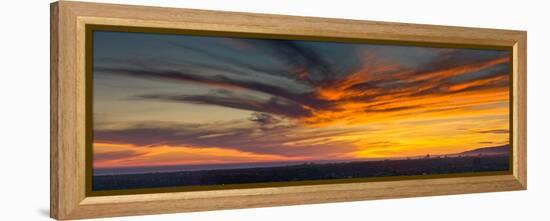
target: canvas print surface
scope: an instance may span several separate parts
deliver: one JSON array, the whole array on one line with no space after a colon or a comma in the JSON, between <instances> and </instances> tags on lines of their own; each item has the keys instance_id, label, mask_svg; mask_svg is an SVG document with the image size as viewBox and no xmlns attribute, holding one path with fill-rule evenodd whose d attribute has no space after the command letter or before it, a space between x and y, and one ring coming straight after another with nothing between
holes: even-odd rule
<instances>
[{"instance_id":1,"label":"canvas print surface","mask_svg":"<svg viewBox=\"0 0 550 221\"><path fill-rule=\"evenodd\" d=\"M92 115L92 190L97 191L206 186L237 186L241 184L284 183L386 178L415 178L421 176L479 174L510 171L510 69L511 52L507 50L403 45L387 43L357 43L165 34L95 30L92 34Z\"/></svg>"}]
</instances>

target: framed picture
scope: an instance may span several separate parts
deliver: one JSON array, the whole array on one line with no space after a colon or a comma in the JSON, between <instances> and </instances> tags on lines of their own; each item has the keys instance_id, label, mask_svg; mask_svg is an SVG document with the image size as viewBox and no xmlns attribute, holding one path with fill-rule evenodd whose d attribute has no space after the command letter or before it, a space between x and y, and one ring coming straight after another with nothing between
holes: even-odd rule
<instances>
[{"instance_id":1,"label":"framed picture","mask_svg":"<svg viewBox=\"0 0 550 221\"><path fill-rule=\"evenodd\" d=\"M51 217L59 219L70 219L346 201L516 190L526 190L526 31L517 31L273 15L57 1L51 5Z\"/></svg>"}]
</instances>

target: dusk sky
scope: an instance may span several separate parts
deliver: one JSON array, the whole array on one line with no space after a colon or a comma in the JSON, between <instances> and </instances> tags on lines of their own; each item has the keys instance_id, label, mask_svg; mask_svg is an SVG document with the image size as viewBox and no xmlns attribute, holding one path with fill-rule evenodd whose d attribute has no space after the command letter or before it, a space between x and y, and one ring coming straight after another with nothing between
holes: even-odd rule
<instances>
[{"instance_id":1,"label":"dusk sky","mask_svg":"<svg viewBox=\"0 0 550 221\"><path fill-rule=\"evenodd\" d=\"M509 143L509 81L510 51L505 51L300 41L235 38L95 31L93 35L93 160L94 168L265 162L339 160L357 160L457 153L482 147L497 146Z\"/></svg>"}]
</instances>

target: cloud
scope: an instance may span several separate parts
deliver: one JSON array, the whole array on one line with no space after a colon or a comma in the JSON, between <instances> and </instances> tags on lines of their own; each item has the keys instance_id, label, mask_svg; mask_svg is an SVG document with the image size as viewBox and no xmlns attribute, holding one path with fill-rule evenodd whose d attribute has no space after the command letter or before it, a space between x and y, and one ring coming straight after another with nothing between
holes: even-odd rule
<instances>
[{"instance_id":1,"label":"cloud","mask_svg":"<svg viewBox=\"0 0 550 221\"><path fill-rule=\"evenodd\" d=\"M303 106L291 100L279 97L272 97L267 100L262 100L249 97L246 98L233 96L201 95L174 95L162 94L154 95L150 94L148 95L141 95L134 97L136 98L146 100L155 100L175 102L181 102L206 105L213 105L238 109L259 112L275 114L292 118L297 118L309 116L311 115L310 111Z\"/></svg>"},{"instance_id":2,"label":"cloud","mask_svg":"<svg viewBox=\"0 0 550 221\"><path fill-rule=\"evenodd\" d=\"M350 135L367 132L365 129L310 129L295 125L280 125L265 115L261 114L252 116L252 122L261 121L260 125L243 127L236 124L175 124L149 123L130 125L126 128L105 130L93 130L94 142L130 144L138 147L151 148L165 145L190 147L195 148L205 148L218 147L259 154L270 154L284 156L315 156L336 155L351 151L356 148L350 141L334 140L332 138L343 135ZM271 127L261 127L266 125L265 121L271 121Z\"/></svg>"},{"instance_id":3,"label":"cloud","mask_svg":"<svg viewBox=\"0 0 550 221\"><path fill-rule=\"evenodd\" d=\"M303 44L292 41L284 40L271 40L269 41L251 41L262 51L268 53L280 60L287 67L289 67L289 73L297 79L314 84L329 79L334 72L332 67L321 54Z\"/></svg>"},{"instance_id":4,"label":"cloud","mask_svg":"<svg viewBox=\"0 0 550 221\"><path fill-rule=\"evenodd\" d=\"M269 114L261 113L253 113L249 120L258 124L263 127L264 126L276 125L282 121L282 120Z\"/></svg>"},{"instance_id":5,"label":"cloud","mask_svg":"<svg viewBox=\"0 0 550 221\"><path fill-rule=\"evenodd\" d=\"M424 105L411 105L409 106L403 106L387 108L375 109L377 108L367 109L366 108L365 112L390 112L406 110L416 109L423 106Z\"/></svg>"},{"instance_id":6,"label":"cloud","mask_svg":"<svg viewBox=\"0 0 550 221\"><path fill-rule=\"evenodd\" d=\"M319 85L324 83L328 80L336 78L337 72L354 72L360 68L360 59L356 56L358 48L352 45L335 44L337 45L312 43L304 44L304 42L272 39L271 40L230 38L224 39L225 45L230 47L225 50L213 47L206 48L189 44L173 42L167 42L167 44L192 53L196 55L203 56L216 61L215 64L208 64L211 66L221 67L232 72L237 72L242 75L252 75L257 74L268 75L279 78L291 79L307 85ZM255 62L254 57L261 57L265 59L274 61L277 65L266 66L259 62ZM327 49L333 52L338 51L343 54L346 58L320 53L321 49ZM241 59L248 55L248 59Z\"/></svg>"},{"instance_id":7,"label":"cloud","mask_svg":"<svg viewBox=\"0 0 550 221\"><path fill-rule=\"evenodd\" d=\"M283 87L273 85L257 81L252 81L230 78L224 75L204 76L199 76L198 74L190 73L183 71L163 70L144 70L128 68L119 68L97 67L94 71L103 72L108 72L114 74L120 74L135 77L168 81L180 81L203 84L225 89L243 89L254 92L270 95L274 97L282 98L311 107L320 108L325 104L321 101L316 99L307 93L297 93ZM165 100L163 96L157 96L161 99Z\"/></svg>"},{"instance_id":8,"label":"cloud","mask_svg":"<svg viewBox=\"0 0 550 221\"><path fill-rule=\"evenodd\" d=\"M509 130L505 129L495 129L493 130L488 130L476 131L477 133L490 134L508 134L509 132Z\"/></svg>"},{"instance_id":9,"label":"cloud","mask_svg":"<svg viewBox=\"0 0 550 221\"><path fill-rule=\"evenodd\" d=\"M141 156L145 154L138 152L134 150L120 150L118 151L112 151L108 152L94 153L93 158L94 158L94 162L99 163L106 161L114 160L118 160L126 158L131 158Z\"/></svg>"},{"instance_id":10,"label":"cloud","mask_svg":"<svg viewBox=\"0 0 550 221\"><path fill-rule=\"evenodd\" d=\"M363 115L368 113L385 114L399 114L432 113L445 108L464 108L477 105L478 98L463 103L470 92L477 92L487 98L482 98L483 102L503 101L500 91L506 91L509 81L507 73L509 64L509 53L496 51L457 49L447 50L433 49L427 50L437 54L431 61L413 68L382 56L383 48L376 49L342 44L328 44L282 40L232 39L232 41L212 47L206 47L178 42L168 42L167 44L187 54L178 64L163 65L158 63L145 64L135 67L131 65L109 66L95 65L93 71L156 80L166 82L183 82L205 85L216 90L239 91L239 96L234 93L196 94L159 93L133 95L133 99L166 101L218 106L274 115L292 119L298 122L315 124L320 121L324 124L341 123L344 117L354 123L368 123L369 117ZM362 62L358 65L346 60L358 60ZM452 99L461 101L460 105L453 104Z\"/></svg>"}]
</instances>

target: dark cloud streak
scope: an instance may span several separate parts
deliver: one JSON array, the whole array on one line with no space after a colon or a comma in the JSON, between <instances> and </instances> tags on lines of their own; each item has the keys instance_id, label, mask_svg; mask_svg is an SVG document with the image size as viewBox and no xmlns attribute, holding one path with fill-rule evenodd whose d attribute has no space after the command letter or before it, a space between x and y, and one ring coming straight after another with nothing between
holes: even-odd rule
<instances>
[{"instance_id":1,"label":"dark cloud streak","mask_svg":"<svg viewBox=\"0 0 550 221\"><path fill-rule=\"evenodd\" d=\"M440 50L441 56L416 70L390 69L380 73L366 73L372 75L377 75L376 79L359 81L343 88L336 88L352 94L335 100L328 100L320 97L316 90L320 87L330 87L346 81L354 74L355 70L345 73L338 73L336 67L327 60L325 55L314 48L298 41L276 40L241 39L239 44L246 44L257 53L270 56L289 67L272 70L254 62L236 58L204 48L199 48L185 44L173 43L167 44L210 58L208 63L184 61L178 69L143 68L139 68L94 66L94 71L164 81L179 81L203 84L228 90L236 89L245 90L252 94L258 93L272 97L262 100L249 97L242 97L231 94L224 95L152 94L135 95L133 99L154 100L173 102L182 102L205 105L212 105L272 114L295 119L310 117L317 110L339 110L340 104L348 102L360 102L367 103L384 96L405 99L414 99L421 96L443 95L507 87L508 78L498 78L506 74L502 70L506 69L508 62L493 70L488 69L482 65L509 54L503 53L489 56L485 51L459 50ZM306 89L297 90L286 85L281 85L276 82L268 82L260 81L262 75L292 79L298 85L303 85ZM365 112L390 112L416 108L417 106L385 107L381 106L377 108L367 108ZM466 85L470 82L493 78L497 80L478 85ZM464 73L448 76L437 74L454 69ZM374 57L370 57L366 64L379 65ZM474 66L473 71L464 71L462 66ZM450 89L461 85L465 85L457 89ZM437 76L432 78L424 77L431 75ZM150 65L155 67L160 65ZM246 76L254 78L241 77Z\"/></svg>"},{"instance_id":2,"label":"dark cloud streak","mask_svg":"<svg viewBox=\"0 0 550 221\"><path fill-rule=\"evenodd\" d=\"M213 105L257 112L261 112L275 114L293 118L297 118L311 116L311 111L292 101L284 99L285 98L272 97L266 101L262 101L258 99L249 98L229 97L206 95L172 95L161 94L157 95L146 95L136 96L135 98L146 100L156 100L174 102L181 102L206 105Z\"/></svg>"},{"instance_id":3,"label":"dark cloud streak","mask_svg":"<svg viewBox=\"0 0 550 221\"><path fill-rule=\"evenodd\" d=\"M221 126L218 124L203 124L199 125L193 124L168 124L164 125L160 124L140 124L121 129L103 130L94 130L94 140L97 142L131 144L143 148L163 145L182 146L194 148L200 148L219 147L254 153L265 154L273 154L283 156L313 156L330 153L333 154L345 153L356 149L349 141L327 141L323 143L307 144L306 140L320 139L334 136L364 133L365 129L359 130L349 129L315 130L303 131L298 125L272 125L272 128L258 127ZM299 144L289 145L285 145L294 142L302 142Z\"/></svg>"}]
</instances>

